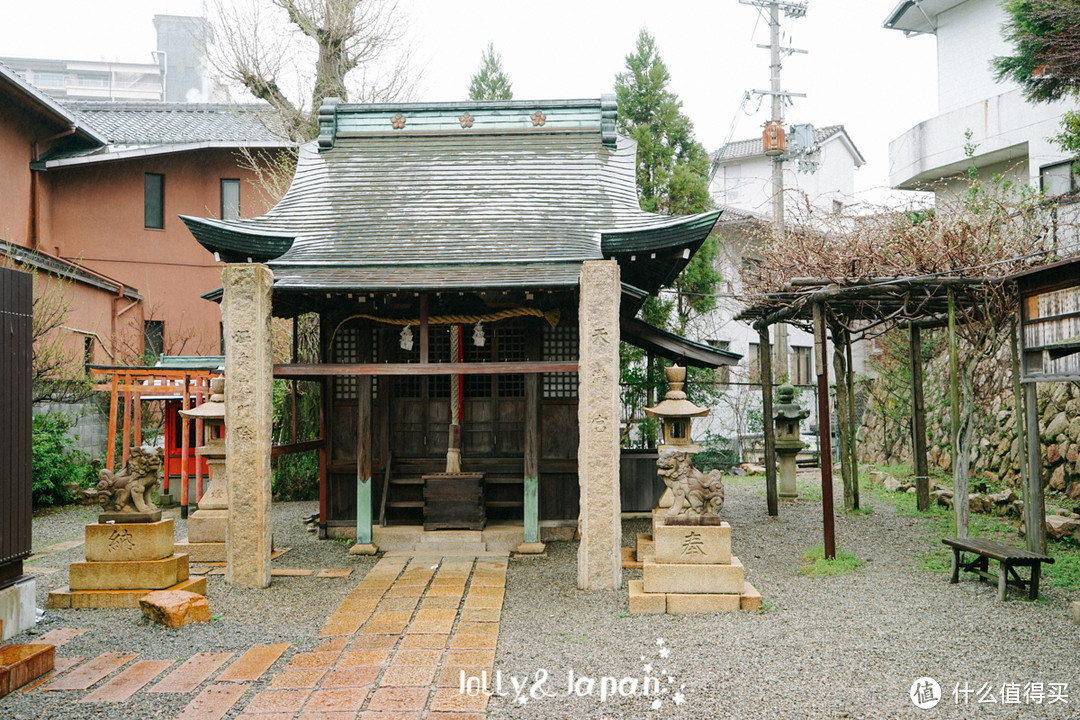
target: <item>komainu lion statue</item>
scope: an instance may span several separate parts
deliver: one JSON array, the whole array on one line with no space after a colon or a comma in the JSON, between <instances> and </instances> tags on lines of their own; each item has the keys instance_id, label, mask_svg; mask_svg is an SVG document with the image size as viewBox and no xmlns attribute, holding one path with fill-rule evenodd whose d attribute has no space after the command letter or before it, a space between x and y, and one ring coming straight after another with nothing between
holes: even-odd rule
<instances>
[{"instance_id":1,"label":"komainu lion statue","mask_svg":"<svg viewBox=\"0 0 1080 720\"><path fill-rule=\"evenodd\" d=\"M706 474L695 468L688 452L675 449L665 449L660 452L657 462L658 474L672 492L673 502L666 517L687 516L718 515L724 503L724 487L721 480L722 474L719 470L713 470Z\"/></svg>"},{"instance_id":2,"label":"komainu lion statue","mask_svg":"<svg viewBox=\"0 0 1080 720\"><path fill-rule=\"evenodd\" d=\"M159 471L162 465L163 450L146 447L132 447L130 453L127 465L117 473L104 469L99 472L96 498L106 512L127 513L152 513L158 510L151 500L151 495L159 480Z\"/></svg>"}]
</instances>

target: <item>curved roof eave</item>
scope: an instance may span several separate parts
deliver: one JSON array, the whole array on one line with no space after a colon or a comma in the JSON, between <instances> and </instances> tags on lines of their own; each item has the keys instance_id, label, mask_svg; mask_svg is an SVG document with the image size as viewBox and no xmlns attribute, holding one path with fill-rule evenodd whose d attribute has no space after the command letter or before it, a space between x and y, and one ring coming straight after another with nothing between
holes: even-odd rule
<instances>
[{"instance_id":1,"label":"curved roof eave","mask_svg":"<svg viewBox=\"0 0 1080 720\"><path fill-rule=\"evenodd\" d=\"M242 229L224 221L180 215L181 219L198 242L223 262L266 262L283 254L290 249L295 239L294 235L279 233Z\"/></svg>"}]
</instances>

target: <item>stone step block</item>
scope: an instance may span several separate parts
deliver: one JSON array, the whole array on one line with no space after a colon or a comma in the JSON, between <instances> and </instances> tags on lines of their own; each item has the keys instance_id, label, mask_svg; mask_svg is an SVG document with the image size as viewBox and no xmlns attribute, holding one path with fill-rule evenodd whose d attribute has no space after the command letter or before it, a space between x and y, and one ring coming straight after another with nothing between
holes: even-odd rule
<instances>
[{"instance_id":1,"label":"stone step block","mask_svg":"<svg viewBox=\"0 0 1080 720\"><path fill-rule=\"evenodd\" d=\"M156 560L108 562L77 562L70 565L69 582L71 590L119 590L147 588L151 590L168 588L188 578L188 555L175 553L167 558Z\"/></svg>"},{"instance_id":2,"label":"stone step block","mask_svg":"<svg viewBox=\"0 0 1080 720\"><path fill-rule=\"evenodd\" d=\"M634 614L662 614L666 612L666 595L662 593L645 593L642 580L630 580L628 584L629 592L629 613Z\"/></svg>"},{"instance_id":3,"label":"stone step block","mask_svg":"<svg viewBox=\"0 0 1080 720\"><path fill-rule=\"evenodd\" d=\"M679 615L736 611L741 609L741 596L737 594L696 594L668 593L666 597L666 610L668 614Z\"/></svg>"},{"instance_id":4,"label":"stone step block","mask_svg":"<svg viewBox=\"0 0 1080 720\"><path fill-rule=\"evenodd\" d=\"M637 562L642 562L647 559L654 559L654 554L655 548L652 533L638 533L636 537L635 550Z\"/></svg>"},{"instance_id":5,"label":"stone step block","mask_svg":"<svg viewBox=\"0 0 1080 720\"><path fill-rule=\"evenodd\" d=\"M53 670L55 663L55 649L53 645L39 644L16 644L0 647L0 698L26 685L37 678Z\"/></svg>"},{"instance_id":6,"label":"stone step block","mask_svg":"<svg viewBox=\"0 0 1080 720\"><path fill-rule=\"evenodd\" d=\"M645 593L719 594L741 595L745 578L743 565L736 556L732 556L730 565L708 565L679 563L663 564L650 561L643 562L643 580Z\"/></svg>"},{"instance_id":7,"label":"stone step block","mask_svg":"<svg viewBox=\"0 0 1080 720\"><path fill-rule=\"evenodd\" d=\"M72 591L67 586L49 593L47 604L48 609L126 608L139 608L139 599L157 588L113 590L90 590ZM196 577L184 580L166 589L173 590L184 590L206 595L206 577Z\"/></svg>"},{"instance_id":8,"label":"stone step block","mask_svg":"<svg viewBox=\"0 0 1080 720\"><path fill-rule=\"evenodd\" d=\"M175 544L175 552L188 554L190 562L200 563L219 562L226 562L226 542L191 542L190 537Z\"/></svg>"},{"instance_id":9,"label":"stone step block","mask_svg":"<svg viewBox=\"0 0 1080 720\"><path fill-rule=\"evenodd\" d=\"M421 542L417 548L418 552L455 555L487 553L487 545L482 542L451 542Z\"/></svg>"},{"instance_id":10,"label":"stone step block","mask_svg":"<svg viewBox=\"0 0 1080 720\"><path fill-rule=\"evenodd\" d=\"M145 561L166 559L174 554L174 521L170 518L150 523L100 523L88 524L85 528L85 557L88 562Z\"/></svg>"},{"instance_id":11,"label":"stone step block","mask_svg":"<svg viewBox=\"0 0 1080 720\"><path fill-rule=\"evenodd\" d=\"M621 567L624 569L639 569L642 567L642 563L636 559L636 554L634 548L626 547L621 547Z\"/></svg>"},{"instance_id":12,"label":"stone step block","mask_svg":"<svg viewBox=\"0 0 1080 720\"><path fill-rule=\"evenodd\" d=\"M657 527L653 535L656 563L713 564L731 564L731 527L727 522L715 526L669 525L665 524Z\"/></svg>"},{"instance_id":13,"label":"stone step block","mask_svg":"<svg viewBox=\"0 0 1080 720\"><path fill-rule=\"evenodd\" d=\"M762 606L762 596L750 582L744 582L744 587L741 599L741 609L748 611L759 611Z\"/></svg>"},{"instance_id":14,"label":"stone step block","mask_svg":"<svg viewBox=\"0 0 1080 720\"><path fill-rule=\"evenodd\" d=\"M425 531L420 538L420 542L425 544L430 543L482 543L483 531L457 530L443 530L441 531Z\"/></svg>"}]
</instances>

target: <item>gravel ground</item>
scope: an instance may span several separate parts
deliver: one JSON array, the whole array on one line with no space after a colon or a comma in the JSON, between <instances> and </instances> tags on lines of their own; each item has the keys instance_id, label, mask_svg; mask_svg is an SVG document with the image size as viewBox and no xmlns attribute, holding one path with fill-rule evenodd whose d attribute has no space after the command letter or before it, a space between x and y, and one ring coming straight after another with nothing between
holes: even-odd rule
<instances>
[{"instance_id":1,"label":"gravel ground","mask_svg":"<svg viewBox=\"0 0 1080 720\"><path fill-rule=\"evenodd\" d=\"M940 546L916 520L898 515L889 504L877 503L873 515L836 515L837 545L866 561L857 573L841 577L810 578L797 574L804 550L822 540L820 502L783 503L778 520L767 518L762 486L729 485L722 515L732 526L733 551L745 565L748 578L764 596L765 611L689 616L629 616L627 591L582 593L575 589L577 544L549 544L547 559L511 561L495 670L502 670L507 688L510 674L534 678L540 669L550 678L542 688L556 695L515 703L513 694L491 700L492 719L613 718L950 718L1080 718L1080 630L1069 619L1068 602L1078 597L1042 583L1040 603L1025 602L1011 589L1008 603L998 603L995 587L969 579L949 586L947 576L917 569L917 557ZM1002 683L1069 683L1069 704L1017 705L954 703L952 692L956 682L977 689L990 682L999 701ZM599 680L591 695L567 697L567 675L642 679L646 663L668 692L657 711L642 697L600 700ZM907 696L914 679L926 676L937 679L946 698L934 709L919 710ZM636 532L648 532L648 521L624 521L624 545L632 546ZM671 695L680 688L686 701L676 707ZM625 570L624 579L640 578L640 570ZM670 648L667 660L659 656L660 647Z\"/></svg>"},{"instance_id":2,"label":"gravel ground","mask_svg":"<svg viewBox=\"0 0 1080 720\"><path fill-rule=\"evenodd\" d=\"M234 651L238 655L257 643L289 643L294 645L272 669L280 669L295 652L309 651L322 642L317 636L324 621L375 562L348 554L348 545L333 541L317 541L314 533L308 533L302 519L318 510L317 502L273 503L275 548L292 548L272 562L273 568L355 568L350 578L277 577L267 590L252 590L227 586L223 576L209 576L207 593L214 622L188 625L180 632L147 622L136 609L46 610L43 622L10 641L23 643L35 635L65 626L90 629L58 649L58 656L92 658L106 651L139 651L139 660L164 659L182 660L202 651ZM23 720L106 718L111 720L176 717L192 696L140 692L122 705L72 703L71 697L82 693L47 693L36 690L28 694L15 693L0 700L0 719ZM39 552L53 544L82 538L84 524L96 521L97 508L89 507L68 510L34 520L34 551ZM36 558L29 567L60 568L59 572L36 575L38 606L44 608L49 590L68 585L68 563L84 560L84 546ZM164 513L174 518L174 536L179 541L187 536L186 523L175 508ZM260 691L270 682L267 674L250 692Z\"/></svg>"},{"instance_id":3,"label":"gravel ground","mask_svg":"<svg viewBox=\"0 0 1080 720\"><path fill-rule=\"evenodd\" d=\"M765 601L765 611L677 617L628 615L627 590L583 593L576 590L576 542L549 543L547 557L511 559L495 669L502 672L508 697L493 697L488 712L492 719L813 718L1080 718L1079 630L1068 618L1068 602L1077 597L1044 583L1041 603L1023 602L1013 590L1007 603L997 603L996 588L967 579L949 586L947 576L918 570L918 556L938 547L918 521L897 515L888 504L878 503L872 515L836 515L837 545L866 561L857 573L842 577L812 579L797 574L803 550L822 541L819 502L783 503L779 520L767 519L763 491L758 485L729 484L723 514L733 527L733 547ZM348 555L345 544L315 540L300 520L317 509L314 503L274 503L275 544L293 548L273 563L282 568L354 567L348 579L277 578L268 591L228 588L221 576L209 576L208 595L216 621L175 631L151 625L131 610L50 610L35 628L13 639L15 643L58 627L90 628L59 650L59 655L89 658L109 650L139 650L141 659L184 659L199 651L244 650L256 643L289 642L294 645L270 672L280 669L294 652L312 650L321 624L374 562ZM14 720L106 718L174 718L191 698L141 692L120 706L73 703L70 694L33 692L0 699L0 718ZM990 682L997 698L1003 683L1028 683L1069 683L1069 704L1018 705L953 703L954 684L978 689ZM659 677L661 707L653 711L650 698L600 698L600 680L589 695L566 697L566 679L571 670L576 678ZM35 520L35 550L81 537L84 523L94 521L94 508L79 508ZM84 559L81 546L35 559L31 566L61 570L37 576L40 607L51 589L67 584L67 563ZM945 699L933 710L918 710L907 697L912 682L923 675L938 680ZM509 675L535 679L542 670L549 674L540 691L524 705L514 702ZM624 546L648 528L645 520L624 521ZM176 517L176 538L186 537L185 522ZM626 570L625 579L640 578L640 570ZM681 691L686 702L675 706L674 692ZM251 691L266 688L268 674Z\"/></svg>"}]
</instances>

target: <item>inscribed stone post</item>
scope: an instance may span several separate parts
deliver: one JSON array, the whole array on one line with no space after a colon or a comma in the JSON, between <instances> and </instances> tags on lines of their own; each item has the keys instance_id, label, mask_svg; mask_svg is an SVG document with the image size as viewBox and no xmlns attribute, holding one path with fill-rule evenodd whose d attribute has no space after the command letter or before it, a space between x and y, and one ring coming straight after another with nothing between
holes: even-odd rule
<instances>
[{"instance_id":1,"label":"inscribed stone post","mask_svg":"<svg viewBox=\"0 0 1080 720\"><path fill-rule=\"evenodd\" d=\"M616 261L590 261L583 264L580 285L579 320L579 434L578 467L580 490L579 526L581 534L578 557L578 588L585 590L618 588L621 584L620 544L621 540L619 469L619 421L618 390L619 368L619 301L621 293L619 268Z\"/></svg>"},{"instance_id":2,"label":"inscribed stone post","mask_svg":"<svg viewBox=\"0 0 1080 720\"><path fill-rule=\"evenodd\" d=\"M222 306L225 340L226 470L229 499L226 582L247 587L264 588L270 584L270 556L272 547L271 495L272 373L271 326L271 293L273 274L266 266L259 264L228 264L222 274L224 292Z\"/></svg>"}]
</instances>

